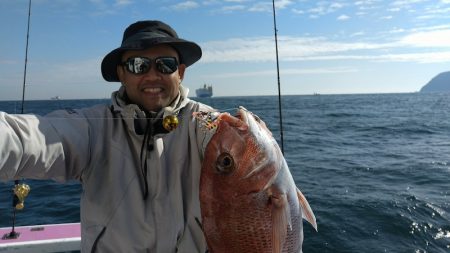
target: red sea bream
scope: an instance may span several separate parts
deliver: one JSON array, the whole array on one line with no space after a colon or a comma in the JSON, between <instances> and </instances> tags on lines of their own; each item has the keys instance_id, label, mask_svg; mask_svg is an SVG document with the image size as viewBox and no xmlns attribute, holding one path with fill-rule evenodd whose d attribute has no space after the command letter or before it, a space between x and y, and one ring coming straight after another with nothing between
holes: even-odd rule
<instances>
[{"instance_id":1,"label":"red sea bream","mask_svg":"<svg viewBox=\"0 0 450 253\"><path fill-rule=\"evenodd\" d=\"M195 115L205 127L205 131L210 131L212 135L205 149L200 182L200 198L202 218L202 226L210 253L236 253L240 252L271 253L294 253L302 252L303 232L302 217L311 223L317 231L316 219L305 197L296 186L279 146L264 122L250 112L241 107L235 117L227 113L206 113L200 112Z\"/></svg>"}]
</instances>

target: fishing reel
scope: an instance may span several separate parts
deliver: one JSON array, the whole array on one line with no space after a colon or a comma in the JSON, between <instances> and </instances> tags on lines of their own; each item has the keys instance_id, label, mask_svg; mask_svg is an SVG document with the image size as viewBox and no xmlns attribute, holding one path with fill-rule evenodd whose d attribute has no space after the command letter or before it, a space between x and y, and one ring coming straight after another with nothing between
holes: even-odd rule
<instances>
[{"instance_id":1,"label":"fishing reel","mask_svg":"<svg viewBox=\"0 0 450 253\"><path fill-rule=\"evenodd\" d=\"M30 191L30 186L26 184L22 183L23 184L16 184L13 190L14 194L13 207L17 210L22 210L24 207L24 203L25 199L28 195Z\"/></svg>"},{"instance_id":2,"label":"fishing reel","mask_svg":"<svg viewBox=\"0 0 450 253\"><path fill-rule=\"evenodd\" d=\"M30 186L24 183L19 183L18 180L17 180L13 189L14 196L13 197L13 213L12 224L12 228L11 232L3 235L2 240L16 239L19 237L20 233L15 231L15 229L16 211L21 210L24 208L24 202L30 191Z\"/></svg>"},{"instance_id":3,"label":"fishing reel","mask_svg":"<svg viewBox=\"0 0 450 253\"><path fill-rule=\"evenodd\" d=\"M179 121L177 116L175 115L168 115L163 118L163 120L162 124L164 128L165 129L169 132L177 128L179 124Z\"/></svg>"}]
</instances>

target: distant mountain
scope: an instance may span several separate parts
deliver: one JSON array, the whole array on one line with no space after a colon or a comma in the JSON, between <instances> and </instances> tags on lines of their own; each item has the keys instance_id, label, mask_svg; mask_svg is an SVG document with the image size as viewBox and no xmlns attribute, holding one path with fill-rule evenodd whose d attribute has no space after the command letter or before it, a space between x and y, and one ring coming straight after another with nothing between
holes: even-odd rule
<instances>
[{"instance_id":1,"label":"distant mountain","mask_svg":"<svg viewBox=\"0 0 450 253\"><path fill-rule=\"evenodd\" d=\"M443 72L439 74L433 78L424 86L422 88L419 92L450 92L450 71L446 72Z\"/></svg>"}]
</instances>

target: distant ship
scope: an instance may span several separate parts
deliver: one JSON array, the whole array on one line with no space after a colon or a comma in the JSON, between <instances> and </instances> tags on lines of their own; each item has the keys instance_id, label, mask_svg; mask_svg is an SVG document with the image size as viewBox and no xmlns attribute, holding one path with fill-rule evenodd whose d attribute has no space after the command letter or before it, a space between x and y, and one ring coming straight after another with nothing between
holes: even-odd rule
<instances>
[{"instance_id":1,"label":"distant ship","mask_svg":"<svg viewBox=\"0 0 450 253\"><path fill-rule=\"evenodd\" d=\"M52 99L50 100L60 100L61 99L60 96L55 96L50 98Z\"/></svg>"},{"instance_id":2,"label":"distant ship","mask_svg":"<svg viewBox=\"0 0 450 253\"><path fill-rule=\"evenodd\" d=\"M196 96L202 98L207 97L211 97L213 94L212 87L213 86L204 84L205 85L201 88L196 89Z\"/></svg>"}]
</instances>

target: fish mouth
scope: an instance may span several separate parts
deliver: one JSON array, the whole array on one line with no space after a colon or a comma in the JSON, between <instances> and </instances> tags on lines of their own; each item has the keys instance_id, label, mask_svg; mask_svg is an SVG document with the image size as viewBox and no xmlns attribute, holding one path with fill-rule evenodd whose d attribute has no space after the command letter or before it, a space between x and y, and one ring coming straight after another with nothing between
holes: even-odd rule
<instances>
[{"instance_id":1,"label":"fish mouth","mask_svg":"<svg viewBox=\"0 0 450 253\"><path fill-rule=\"evenodd\" d=\"M246 128L258 129L262 127L268 130L264 122L255 114L245 108L246 107L241 106L238 109L236 117L237 118L242 122L240 123L246 126Z\"/></svg>"},{"instance_id":2,"label":"fish mouth","mask_svg":"<svg viewBox=\"0 0 450 253\"><path fill-rule=\"evenodd\" d=\"M235 117L237 118L243 123L247 125L248 125L249 121L249 115L252 115L252 113L242 106L239 106L237 113Z\"/></svg>"}]
</instances>

